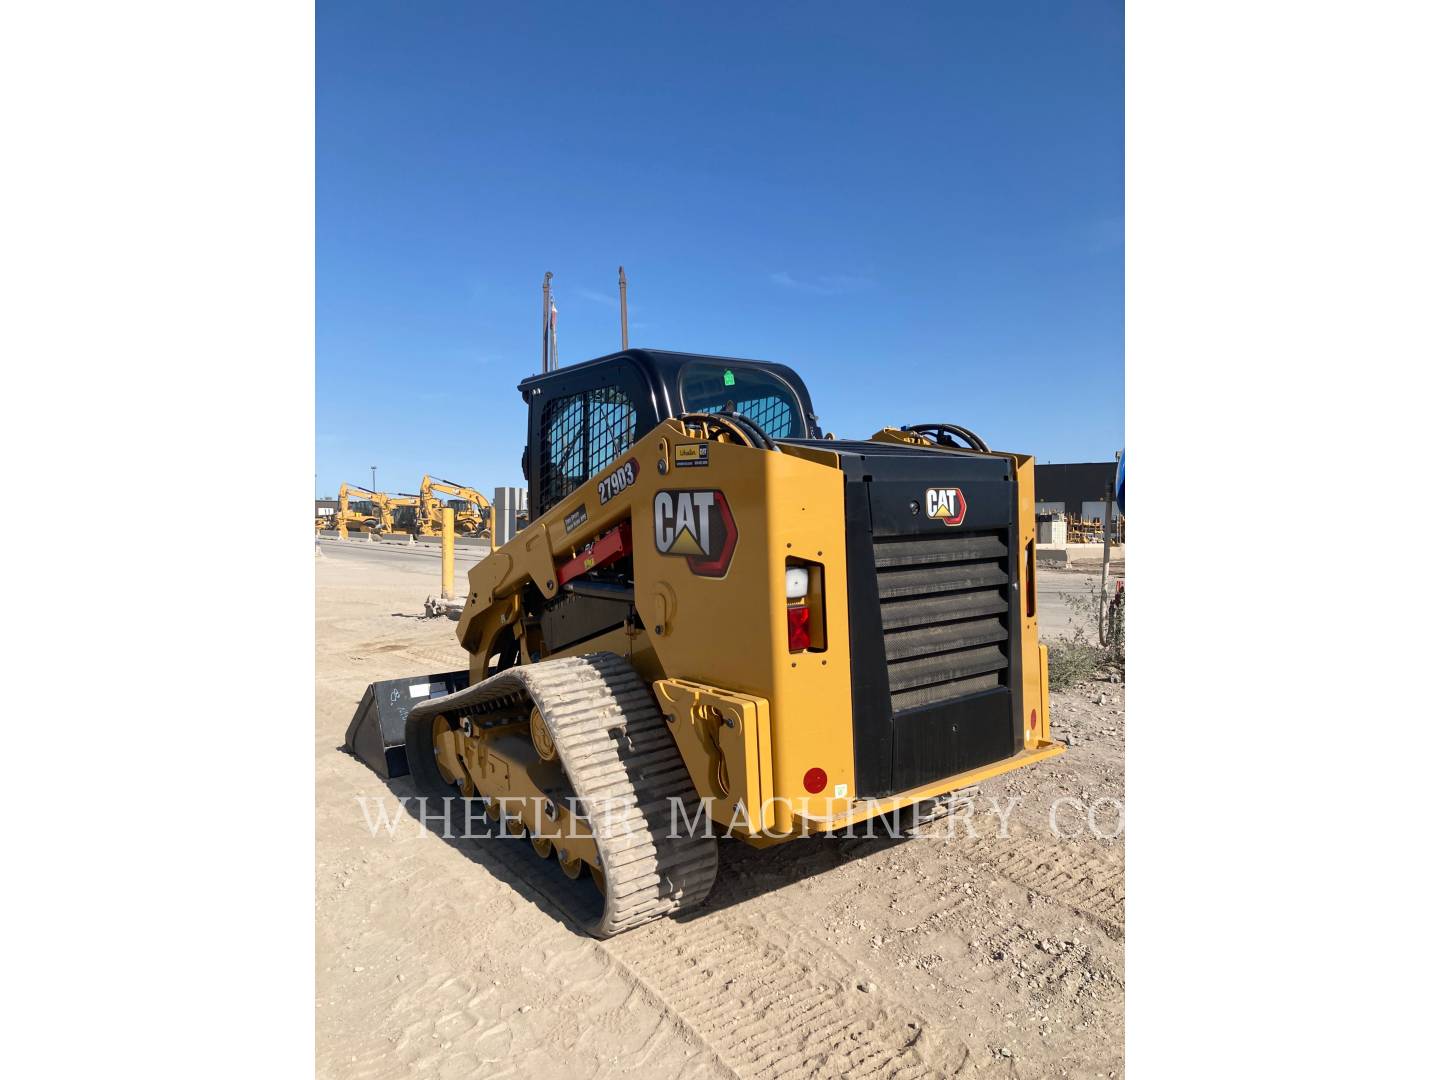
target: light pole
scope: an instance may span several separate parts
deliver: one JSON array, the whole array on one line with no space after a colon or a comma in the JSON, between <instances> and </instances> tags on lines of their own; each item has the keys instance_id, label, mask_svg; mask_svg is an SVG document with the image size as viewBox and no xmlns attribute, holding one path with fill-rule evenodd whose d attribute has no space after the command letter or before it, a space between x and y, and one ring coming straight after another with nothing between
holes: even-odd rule
<instances>
[{"instance_id":1,"label":"light pole","mask_svg":"<svg viewBox=\"0 0 1440 1080\"><path fill-rule=\"evenodd\" d=\"M376 466L372 465L371 467L372 475L372 491L377 491L378 489L376 485Z\"/></svg>"}]
</instances>

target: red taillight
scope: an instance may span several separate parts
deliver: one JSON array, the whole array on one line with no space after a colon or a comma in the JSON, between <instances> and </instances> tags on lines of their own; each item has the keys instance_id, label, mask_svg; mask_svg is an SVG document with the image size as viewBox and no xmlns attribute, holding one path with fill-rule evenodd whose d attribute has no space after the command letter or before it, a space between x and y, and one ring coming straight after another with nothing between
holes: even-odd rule
<instances>
[{"instance_id":1,"label":"red taillight","mask_svg":"<svg viewBox=\"0 0 1440 1080\"><path fill-rule=\"evenodd\" d=\"M807 605L787 607L787 622L789 651L794 652L804 651L810 648L811 644L810 623L810 610Z\"/></svg>"},{"instance_id":2,"label":"red taillight","mask_svg":"<svg viewBox=\"0 0 1440 1080\"><path fill-rule=\"evenodd\" d=\"M827 773L819 767L809 769L804 775L803 783L806 790L812 794L818 793L826 788L828 781Z\"/></svg>"},{"instance_id":3,"label":"red taillight","mask_svg":"<svg viewBox=\"0 0 1440 1080\"><path fill-rule=\"evenodd\" d=\"M1038 726L1038 720L1037 711L1033 708L1030 715L1030 728L1033 730Z\"/></svg>"}]
</instances>

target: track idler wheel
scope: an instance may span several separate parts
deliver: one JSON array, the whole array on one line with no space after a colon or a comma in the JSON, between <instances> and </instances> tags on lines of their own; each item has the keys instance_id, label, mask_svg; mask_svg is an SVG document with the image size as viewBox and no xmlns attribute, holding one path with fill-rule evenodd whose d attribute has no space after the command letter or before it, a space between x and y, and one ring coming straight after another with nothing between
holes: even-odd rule
<instances>
[{"instance_id":1,"label":"track idler wheel","mask_svg":"<svg viewBox=\"0 0 1440 1080\"><path fill-rule=\"evenodd\" d=\"M529 723L531 740L536 752L541 759L548 762L556 760L557 752L553 739L538 708L532 708Z\"/></svg>"},{"instance_id":2,"label":"track idler wheel","mask_svg":"<svg viewBox=\"0 0 1440 1080\"><path fill-rule=\"evenodd\" d=\"M475 789L473 783L461 760L462 735L452 728L443 716L437 716L432 723L432 738L434 761L441 778L446 784L455 786L463 797L473 796Z\"/></svg>"}]
</instances>

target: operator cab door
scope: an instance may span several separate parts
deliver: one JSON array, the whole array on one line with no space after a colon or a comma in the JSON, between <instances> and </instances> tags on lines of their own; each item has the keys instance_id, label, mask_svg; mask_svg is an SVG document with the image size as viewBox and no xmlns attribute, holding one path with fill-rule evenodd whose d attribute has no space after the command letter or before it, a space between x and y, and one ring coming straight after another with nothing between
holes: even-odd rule
<instances>
[{"instance_id":1,"label":"operator cab door","mask_svg":"<svg viewBox=\"0 0 1440 1080\"><path fill-rule=\"evenodd\" d=\"M569 371L563 369L532 384L527 391L529 411L529 438L524 465L529 488L530 517L535 520L615 459L659 423L659 413L649 380L629 358L622 356L601 365L584 365Z\"/></svg>"}]
</instances>

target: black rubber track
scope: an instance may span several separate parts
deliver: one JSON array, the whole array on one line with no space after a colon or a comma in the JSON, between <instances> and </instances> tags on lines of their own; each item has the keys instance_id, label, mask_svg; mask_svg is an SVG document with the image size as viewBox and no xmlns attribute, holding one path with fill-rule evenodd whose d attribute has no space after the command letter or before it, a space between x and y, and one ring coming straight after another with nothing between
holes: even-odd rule
<instances>
[{"instance_id":1,"label":"black rubber track","mask_svg":"<svg viewBox=\"0 0 1440 1080\"><path fill-rule=\"evenodd\" d=\"M700 904L709 895L716 873L718 850L714 836L689 835L684 820L695 821L700 801L671 734L648 688L625 659L610 652L542 661L507 669L466 690L416 705L407 719L407 750L430 745L430 728L436 714L481 716L528 702L538 708L550 731L568 778L588 817L606 879L604 907L598 918L584 922L589 933L604 938Z\"/></svg>"}]
</instances>

